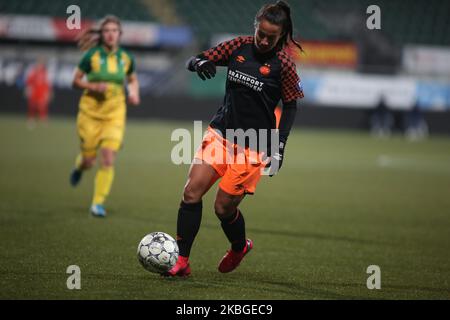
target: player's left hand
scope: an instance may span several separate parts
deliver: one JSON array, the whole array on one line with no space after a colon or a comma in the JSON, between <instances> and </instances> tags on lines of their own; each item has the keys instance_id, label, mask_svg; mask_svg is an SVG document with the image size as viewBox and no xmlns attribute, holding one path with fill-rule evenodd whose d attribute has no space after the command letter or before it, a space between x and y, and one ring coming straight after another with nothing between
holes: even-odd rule
<instances>
[{"instance_id":1,"label":"player's left hand","mask_svg":"<svg viewBox=\"0 0 450 320\"><path fill-rule=\"evenodd\" d=\"M128 101L130 104L135 106L140 104L140 99L139 95L129 95L128 97Z\"/></svg>"},{"instance_id":2,"label":"player's left hand","mask_svg":"<svg viewBox=\"0 0 450 320\"><path fill-rule=\"evenodd\" d=\"M266 166L266 168L269 168L269 176L272 177L278 173L278 172L281 168L283 163L285 147L285 142L281 141L280 140L279 146L279 150L275 154L270 157L270 161Z\"/></svg>"}]
</instances>

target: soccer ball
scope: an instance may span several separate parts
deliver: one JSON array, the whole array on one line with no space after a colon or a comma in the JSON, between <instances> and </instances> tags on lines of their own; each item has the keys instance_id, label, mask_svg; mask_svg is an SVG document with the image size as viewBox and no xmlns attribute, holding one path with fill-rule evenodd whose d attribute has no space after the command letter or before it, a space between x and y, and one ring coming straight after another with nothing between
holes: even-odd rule
<instances>
[{"instance_id":1,"label":"soccer ball","mask_svg":"<svg viewBox=\"0 0 450 320\"><path fill-rule=\"evenodd\" d=\"M179 250L175 239L163 232L152 232L154 233L147 234L140 242L137 249L137 257L142 266L147 270L154 273L164 273L171 269L177 262Z\"/></svg>"}]
</instances>

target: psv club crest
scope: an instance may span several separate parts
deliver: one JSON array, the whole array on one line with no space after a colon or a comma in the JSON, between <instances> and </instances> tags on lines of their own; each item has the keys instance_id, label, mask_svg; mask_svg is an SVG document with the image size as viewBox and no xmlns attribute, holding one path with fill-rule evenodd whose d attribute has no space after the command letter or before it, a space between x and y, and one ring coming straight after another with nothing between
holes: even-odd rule
<instances>
[{"instance_id":1,"label":"psv club crest","mask_svg":"<svg viewBox=\"0 0 450 320\"><path fill-rule=\"evenodd\" d=\"M265 76L265 77L269 75L271 70L270 67L270 65L266 63L267 64L265 64L259 68L259 72L264 76Z\"/></svg>"}]
</instances>

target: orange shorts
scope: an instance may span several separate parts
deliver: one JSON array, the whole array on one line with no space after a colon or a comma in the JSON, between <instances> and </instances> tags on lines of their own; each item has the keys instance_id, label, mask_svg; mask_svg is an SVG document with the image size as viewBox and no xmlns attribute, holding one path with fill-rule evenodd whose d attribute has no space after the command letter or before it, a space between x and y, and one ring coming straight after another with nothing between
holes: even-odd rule
<instances>
[{"instance_id":1,"label":"orange shorts","mask_svg":"<svg viewBox=\"0 0 450 320\"><path fill-rule=\"evenodd\" d=\"M200 163L202 161L212 166L221 177L219 187L228 194L234 195L253 194L262 174L262 170L265 168L267 161L263 161L263 153L259 153L248 148L244 148L225 139L214 129L209 126L203 138L202 144L196 152L194 159L194 163Z\"/></svg>"}]
</instances>

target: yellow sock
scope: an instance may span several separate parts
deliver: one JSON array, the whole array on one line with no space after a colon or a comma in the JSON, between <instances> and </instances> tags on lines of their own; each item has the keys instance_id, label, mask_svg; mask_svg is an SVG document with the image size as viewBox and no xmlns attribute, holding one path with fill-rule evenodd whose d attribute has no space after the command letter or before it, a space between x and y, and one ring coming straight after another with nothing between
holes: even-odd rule
<instances>
[{"instance_id":1,"label":"yellow sock","mask_svg":"<svg viewBox=\"0 0 450 320\"><path fill-rule=\"evenodd\" d=\"M81 166L83 162L83 158L82 154L78 154L75 161L75 168L78 170L82 169L81 168Z\"/></svg>"},{"instance_id":2,"label":"yellow sock","mask_svg":"<svg viewBox=\"0 0 450 320\"><path fill-rule=\"evenodd\" d=\"M96 174L94 187L94 191L93 204L103 204L110 191L112 184L114 176L114 167L100 167Z\"/></svg>"}]
</instances>

